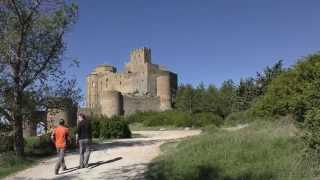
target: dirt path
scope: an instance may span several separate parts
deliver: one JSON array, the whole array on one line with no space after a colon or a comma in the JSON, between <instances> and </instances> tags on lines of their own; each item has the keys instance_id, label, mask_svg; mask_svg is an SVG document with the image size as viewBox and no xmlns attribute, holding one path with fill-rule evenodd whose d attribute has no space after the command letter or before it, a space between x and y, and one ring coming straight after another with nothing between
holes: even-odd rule
<instances>
[{"instance_id":1,"label":"dirt path","mask_svg":"<svg viewBox=\"0 0 320 180\"><path fill-rule=\"evenodd\" d=\"M77 153L71 154L67 154L66 160L66 164L69 170L57 176L54 175L54 166L56 158L52 158L42 161L36 166L18 173L6 179L14 179L18 180L26 179L30 180L37 179L53 179L57 180L72 179L94 179L131 180L142 179L148 163L160 154L160 145L167 141L183 138L200 134L200 131L196 130L177 130L175 131L138 131L133 133L142 135L141 138L128 139L118 140L94 146L93 149L90 160L90 167L86 169L77 169L79 158Z\"/></svg>"}]
</instances>

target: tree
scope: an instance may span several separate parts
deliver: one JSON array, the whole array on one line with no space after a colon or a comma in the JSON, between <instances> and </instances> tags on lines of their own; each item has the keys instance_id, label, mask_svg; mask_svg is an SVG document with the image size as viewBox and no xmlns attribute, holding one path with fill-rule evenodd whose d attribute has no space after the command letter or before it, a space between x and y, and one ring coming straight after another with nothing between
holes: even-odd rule
<instances>
[{"instance_id":1,"label":"tree","mask_svg":"<svg viewBox=\"0 0 320 180\"><path fill-rule=\"evenodd\" d=\"M207 92L205 98L205 107L204 111L206 112L210 112L218 115L219 109L219 97L220 99L219 93L219 89L213 85L209 85L207 89Z\"/></svg>"},{"instance_id":2,"label":"tree","mask_svg":"<svg viewBox=\"0 0 320 180\"><path fill-rule=\"evenodd\" d=\"M224 118L226 118L230 113L234 111L234 104L236 96L236 88L234 82L231 80L226 80L228 81L224 81L220 89L219 90L219 99L218 103L219 107L219 115Z\"/></svg>"},{"instance_id":3,"label":"tree","mask_svg":"<svg viewBox=\"0 0 320 180\"><path fill-rule=\"evenodd\" d=\"M203 83L201 83L195 88L194 92L193 111L195 113L197 113L207 111L208 108L207 107L208 101L207 96L207 92L205 87Z\"/></svg>"},{"instance_id":4,"label":"tree","mask_svg":"<svg viewBox=\"0 0 320 180\"><path fill-rule=\"evenodd\" d=\"M258 92L259 90L255 82L255 79L253 78L247 78L245 79L241 79L236 91L235 109L238 111L242 111L246 110L251 107L251 105L258 96Z\"/></svg>"},{"instance_id":5,"label":"tree","mask_svg":"<svg viewBox=\"0 0 320 180\"><path fill-rule=\"evenodd\" d=\"M265 95L259 99L253 108L254 112L260 115L282 115L291 114L295 116L296 120L303 122L305 119L306 112L320 106L320 99L319 101L320 93L320 57L319 53L308 56L301 60L291 68L286 71L273 80L270 84L267 90Z\"/></svg>"},{"instance_id":6,"label":"tree","mask_svg":"<svg viewBox=\"0 0 320 180\"><path fill-rule=\"evenodd\" d=\"M176 100L176 106L178 110L186 112L193 113L195 107L194 107L196 99L195 98L195 91L192 85L186 84L188 85L180 85L178 89Z\"/></svg>"},{"instance_id":7,"label":"tree","mask_svg":"<svg viewBox=\"0 0 320 180\"><path fill-rule=\"evenodd\" d=\"M2 0L0 3L0 112L9 122L13 124L15 136L15 147L16 155L20 157L24 155L23 132L23 120L28 116L36 109L41 109L53 102L51 97L68 95L66 96L72 96L77 91L74 85L74 81L67 80L65 76L65 72L62 67L63 53L65 50L64 35L70 29L77 19L77 6L74 4L69 4L62 0Z\"/></svg>"},{"instance_id":8,"label":"tree","mask_svg":"<svg viewBox=\"0 0 320 180\"><path fill-rule=\"evenodd\" d=\"M303 131L303 137L306 147L309 152L314 152L319 159L320 147L320 135L319 131L320 127L320 60L320 54L316 53L306 57L297 63L285 72L280 75L271 82L264 96L260 97L251 110L255 115L264 116L276 116L293 115L294 119L300 124Z\"/></svg>"},{"instance_id":9,"label":"tree","mask_svg":"<svg viewBox=\"0 0 320 180\"><path fill-rule=\"evenodd\" d=\"M263 71L262 73L257 72L256 82L259 92L258 90L258 95L264 95L266 91L268 86L271 82L274 79L282 73L286 71L286 70L283 66L283 62L284 61L280 60L272 66L271 67L267 66Z\"/></svg>"}]
</instances>

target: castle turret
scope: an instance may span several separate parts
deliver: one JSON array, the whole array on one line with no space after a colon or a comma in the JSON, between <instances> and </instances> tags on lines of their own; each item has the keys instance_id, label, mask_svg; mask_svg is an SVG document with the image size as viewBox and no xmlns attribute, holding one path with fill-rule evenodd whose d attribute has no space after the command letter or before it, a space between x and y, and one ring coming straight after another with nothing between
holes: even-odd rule
<instances>
[{"instance_id":1,"label":"castle turret","mask_svg":"<svg viewBox=\"0 0 320 180\"><path fill-rule=\"evenodd\" d=\"M151 49L149 48L145 48L145 47L143 48L139 48L133 49L130 55L130 61L133 63L138 63L136 64L143 63L141 64L147 63L151 63Z\"/></svg>"},{"instance_id":2,"label":"castle turret","mask_svg":"<svg viewBox=\"0 0 320 180\"><path fill-rule=\"evenodd\" d=\"M120 92L116 91L103 91L103 96L101 100L100 99L101 105L101 114L106 116L109 117L120 115L121 115L123 110L122 109L123 105L122 100L122 95Z\"/></svg>"},{"instance_id":3,"label":"castle turret","mask_svg":"<svg viewBox=\"0 0 320 180\"><path fill-rule=\"evenodd\" d=\"M97 107L98 97L98 78L97 74L93 74L92 72L87 78L87 90L86 103L87 107L94 109L98 108Z\"/></svg>"},{"instance_id":4,"label":"castle turret","mask_svg":"<svg viewBox=\"0 0 320 180\"><path fill-rule=\"evenodd\" d=\"M157 96L160 97L160 110L163 111L172 109L172 100L171 89L170 76L168 75L162 75L157 78Z\"/></svg>"},{"instance_id":5,"label":"castle turret","mask_svg":"<svg viewBox=\"0 0 320 180\"><path fill-rule=\"evenodd\" d=\"M113 66L104 64L105 65L100 65L96 67L93 73L98 74L108 72L116 73L117 71L118 70L114 67Z\"/></svg>"}]
</instances>

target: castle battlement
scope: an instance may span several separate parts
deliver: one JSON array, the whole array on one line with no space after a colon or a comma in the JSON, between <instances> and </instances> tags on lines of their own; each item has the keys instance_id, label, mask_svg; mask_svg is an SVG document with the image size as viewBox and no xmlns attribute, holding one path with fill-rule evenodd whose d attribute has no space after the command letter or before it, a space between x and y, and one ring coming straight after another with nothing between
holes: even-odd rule
<instances>
[{"instance_id":1,"label":"castle battlement","mask_svg":"<svg viewBox=\"0 0 320 180\"><path fill-rule=\"evenodd\" d=\"M133 63L151 63L151 50L150 48L142 47L144 48L139 48L133 49L130 55L130 62Z\"/></svg>"},{"instance_id":2,"label":"castle battlement","mask_svg":"<svg viewBox=\"0 0 320 180\"><path fill-rule=\"evenodd\" d=\"M86 101L87 107L101 114L109 116L125 114L124 115L133 113L137 111L161 111L171 109L177 88L177 75L160 67L163 67L156 64L152 64L151 57L151 49L144 47L142 48L137 48L132 50L130 54L130 60L128 64L126 64L124 72L117 72L116 68L110 65L98 65L95 69L87 78L87 92Z\"/></svg>"}]
</instances>

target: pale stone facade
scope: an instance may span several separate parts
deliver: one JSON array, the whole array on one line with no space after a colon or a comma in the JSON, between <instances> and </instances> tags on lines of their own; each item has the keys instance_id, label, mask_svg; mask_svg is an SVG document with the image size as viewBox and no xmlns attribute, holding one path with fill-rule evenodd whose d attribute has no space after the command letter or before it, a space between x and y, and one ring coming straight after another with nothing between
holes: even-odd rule
<instances>
[{"instance_id":1,"label":"pale stone facade","mask_svg":"<svg viewBox=\"0 0 320 180\"><path fill-rule=\"evenodd\" d=\"M87 80L87 87L86 104L87 108L99 114L105 115L110 117L114 115L125 115L133 113L137 111L163 111L171 109L177 88L177 76L176 74L162 68L158 65L152 64L151 57L151 49L147 48L139 48L133 50L130 55L130 62L126 64L124 72L118 73L115 67L108 65L98 65L93 72L88 75Z\"/></svg>"}]
</instances>

